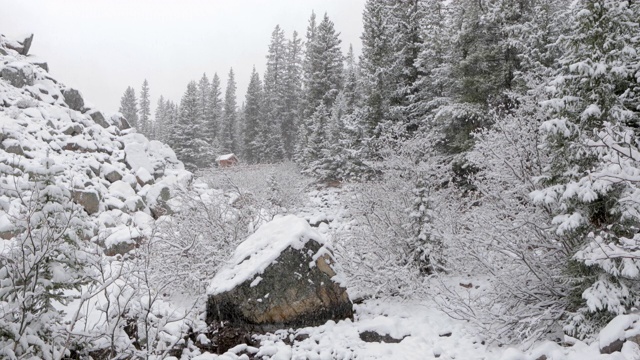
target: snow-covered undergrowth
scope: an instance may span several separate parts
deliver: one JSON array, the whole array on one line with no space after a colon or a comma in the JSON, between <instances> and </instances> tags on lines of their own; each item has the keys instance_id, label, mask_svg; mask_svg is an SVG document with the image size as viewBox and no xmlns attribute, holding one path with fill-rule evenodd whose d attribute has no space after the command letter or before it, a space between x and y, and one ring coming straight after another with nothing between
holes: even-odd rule
<instances>
[{"instance_id":1,"label":"snow-covered undergrowth","mask_svg":"<svg viewBox=\"0 0 640 360\"><path fill-rule=\"evenodd\" d=\"M194 359L378 359L476 359L535 360L544 355L549 359L636 359L640 353L640 349L635 343L626 342L621 351L610 355L600 354L601 345L629 335L627 323L604 330L594 342L588 343L567 337L559 339L562 345L549 341L530 344L502 344L491 339L483 328L464 318L463 313L450 313L451 307L444 306L453 298L466 297L470 304L492 295L495 283L491 277L471 274L462 276L447 275L426 280L409 288L396 284L396 297L387 292L395 288L388 283L397 277L390 273L393 263L386 264L390 272L375 273L376 264L372 263L358 271L350 261L355 252L360 252L360 262L382 250L376 247L364 247L356 239L364 233L361 215L352 208L358 186L348 185L342 188L311 189L307 194L308 200L293 211L314 226L335 249L335 254L346 274L350 296L361 300L355 306L355 319L327 323L321 326L298 329L284 329L273 334L257 335L254 339L259 344L238 346L221 355L195 351L191 353ZM367 332L373 332L384 338L371 340L366 337ZM375 284L385 284L387 288L371 286ZM360 278L368 271L369 279ZM418 276L412 275L414 281ZM418 286L423 288L416 292Z\"/></svg>"}]
</instances>

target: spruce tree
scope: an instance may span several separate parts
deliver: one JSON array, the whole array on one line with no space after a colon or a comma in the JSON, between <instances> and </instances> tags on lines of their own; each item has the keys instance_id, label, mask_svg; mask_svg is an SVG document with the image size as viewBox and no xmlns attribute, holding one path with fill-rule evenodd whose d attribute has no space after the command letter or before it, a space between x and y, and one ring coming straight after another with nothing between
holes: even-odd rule
<instances>
[{"instance_id":1,"label":"spruce tree","mask_svg":"<svg viewBox=\"0 0 640 360\"><path fill-rule=\"evenodd\" d=\"M266 147L260 142L262 138L260 135L261 128L263 99L262 84L259 76L254 67L246 95L246 101L244 113L245 130L244 135L244 160L248 163L257 163L261 161L263 157L263 149Z\"/></svg>"},{"instance_id":2,"label":"spruce tree","mask_svg":"<svg viewBox=\"0 0 640 360\"><path fill-rule=\"evenodd\" d=\"M155 139L160 140L158 141L166 142L167 138L167 109L164 97L161 95L158 100L155 113Z\"/></svg>"},{"instance_id":3,"label":"spruce tree","mask_svg":"<svg viewBox=\"0 0 640 360\"><path fill-rule=\"evenodd\" d=\"M320 155L317 148L320 144L324 144L327 140L324 129L319 129L315 121L328 122L329 114L337 96L343 86L343 56L340 49L339 33L336 33L333 23L326 13L320 25L315 28L315 15L312 14L308 34L308 42L306 48L304 71L304 99L303 120L299 132L297 160L307 165L312 161L316 160ZM314 115L322 105L322 113ZM304 150L309 146L315 149L311 151Z\"/></svg>"},{"instance_id":4,"label":"spruce tree","mask_svg":"<svg viewBox=\"0 0 640 360\"><path fill-rule=\"evenodd\" d=\"M223 152L229 153L233 153L238 150L237 135L236 133L237 119L236 88L235 78L233 69L230 69L225 94L224 108L220 131L220 143Z\"/></svg>"},{"instance_id":5,"label":"spruce tree","mask_svg":"<svg viewBox=\"0 0 640 360\"><path fill-rule=\"evenodd\" d=\"M359 117L367 136L375 135L379 125L390 118L390 102L394 92L392 67L394 59L393 44L393 36L390 25L391 13L387 0L367 0L363 15L362 53L360 57L360 63L363 98L362 115Z\"/></svg>"},{"instance_id":6,"label":"spruce tree","mask_svg":"<svg viewBox=\"0 0 640 360\"><path fill-rule=\"evenodd\" d=\"M262 135L264 139L264 161L269 162L276 162L281 161L284 157L284 147L282 135L282 131L283 127L282 122L285 115L285 92L287 64L287 44L284 32L279 25L274 29L268 51L267 60L267 66L264 78L264 105L263 110L264 116L264 120L262 124Z\"/></svg>"},{"instance_id":7,"label":"spruce tree","mask_svg":"<svg viewBox=\"0 0 640 360\"><path fill-rule=\"evenodd\" d=\"M297 138L299 122L299 116L301 103L302 83L302 39L298 37L298 33L294 31L292 38L288 43L287 48L286 68L284 90L284 105L282 125L282 137L286 159L291 160L294 155Z\"/></svg>"},{"instance_id":8,"label":"spruce tree","mask_svg":"<svg viewBox=\"0 0 640 360\"><path fill-rule=\"evenodd\" d=\"M573 336L584 337L598 330L607 320L636 306L640 302L637 270L640 263L632 253L639 250L637 245L640 220L637 201L630 201L638 191L637 184L625 175L638 172L638 145L628 124L637 124L637 109L628 107L638 102L638 95L629 90L637 84L634 78L640 69L638 27L640 8L638 4L611 0L581 0L572 8L568 31L558 42L563 55L559 60L561 67L547 88L554 98L544 103L550 112L551 119L542 124L547 136L544 148L552 161L540 183L545 188L532 194L533 199L553 212L553 230L559 237L567 256L567 272L571 279L566 308L573 313L565 329Z\"/></svg>"},{"instance_id":9,"label":"spruce tree","mask_svg":"<svg viewBox=\"0 0 640 360\"><path fill-rule=\"evenodd\" d=\"M202 123L200 119L198 89L195 81L191 81L188 85L185 93L181 99L178 122L174 128L175 138L172 145L178 157L190 171L195 171L197 168L206 166L209 159L206 155L207 144L202 131Z\"/></svg>"},{"instance_id":10,"label":"spruce tree","mask_svg":"<svg viewBox=\"0 0 640 360\"><path fill-rule=\"evenodd\" d=\"M127 87L121 99L119 111L127 120L132 127L138 127L138 109L137 102L135 94L135 90L131 87Z\"/></svg>"},{"instance_id":11,"label":"spruce tree","mask_svg":"<svg viewBox=\"0 0 640 360\"><path fill-rule=\"evenodd\" d=\"M145 135L149 137L151 134L151 121L150 98L148 81L145 79L142 85L140 96L140 104L139 115L138 130Z\"/></svg>"},{"instance_id":12,"label":"spruce tree","mask_svg":"<svg viewBox=\"0 0 640 360\"><path fill-rule=\"evenodd\" d=\"M206 123L206 119L210 117L211 108L210 104L211 98L211 85L205 72L202 77L198 83L198 108L200 120Z\"/></svg>"},{"instance_id":13,"label":"spruce tree","mask_svg":"<svg viewBox=\"0 0 640 360\"><path fill-rule=\"evenodd\" d=\"M212 146L216 146L221 143L219 137L222 120L223 108L222 94L219 76L215 72L210 85L209 106L209 111L206 119L206 126L204 130L206 135L206 139Z\"/></svg>"}]
</instances>

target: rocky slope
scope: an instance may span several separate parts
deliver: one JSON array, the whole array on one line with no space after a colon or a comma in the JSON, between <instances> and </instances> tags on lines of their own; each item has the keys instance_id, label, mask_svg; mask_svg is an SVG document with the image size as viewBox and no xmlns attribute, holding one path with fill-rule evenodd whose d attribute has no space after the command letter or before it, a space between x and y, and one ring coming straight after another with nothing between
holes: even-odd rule
<instances>
[{"instance_id":1,"label":"rocky slope","mask_svg":"<svg viewBox=\"0 0 640 360\"><path fill-rule=\"evenodd\" d=\"M168 146L157 141L151 141L131 128L120 114L106 115L89 104L78 90L67 86L50 75L47 64L27 55L33 35L19 42L0 36L0 164L13 168L37 168L44 157L50 158L63 170L62 184L70 190L72 199L85 210L94 226L87 236L90 240L102 244L107 255L123 253L134 247L150 231L153 220L170 211L171 195L176 186L188 184L192 177ZM12 220L20 205L19 190L14 197L3 195L0 201L0 239L8 240L21 231ZM11 178L5 176L0 179L4 188L12 186Z\"/></svg>"}]
</instances>

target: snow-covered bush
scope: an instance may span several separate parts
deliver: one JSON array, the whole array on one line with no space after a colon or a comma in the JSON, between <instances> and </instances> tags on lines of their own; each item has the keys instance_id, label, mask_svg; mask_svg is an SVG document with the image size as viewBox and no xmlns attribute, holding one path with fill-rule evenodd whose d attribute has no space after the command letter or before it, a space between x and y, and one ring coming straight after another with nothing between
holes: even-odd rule
<instances>
[{"instance_id":1,"label":"snow-covered bush","mask_svg":"<svg viewBox=\"0 0 640 360\"><path fill-rule=\"evenodd\" d=\"M39 164L22 164L14 162L15 158L3 158L0 164L0 214L6 225L11 224L13 228L9 239L1 241L0 254L0 346L0 353L4 359L31 358L56 359L67 356L69 347L78 339L70 331L74 324L65 325L65 311L61 310L79 297L82 288L96 282L89 266L100 255L94 245L85 241L92 230L81 208L72 202L69 189L62 180L63 167L56 165L49 156L42 158Z\"/></svg>"},{"instance_id":2,"label":"snow-covered bush","mask_svg":"<svg viewBox=\"0 0 640 360\"><path fill-rule=\"evenodd\" d=\"M408 225L408 216L414 203L412 191L414 187L413 179L408 178L399 172L387 171L380 180L354 184L352 199L346 199L346 205L355 221L347 237L340 242L341 249L335 253L340 259L345 271L357 293L378 296L400 295L404 296L415 295L420 286L419 265L413 261L415 249L411 249L412 230Z\"/></svg>"}]
</instances>

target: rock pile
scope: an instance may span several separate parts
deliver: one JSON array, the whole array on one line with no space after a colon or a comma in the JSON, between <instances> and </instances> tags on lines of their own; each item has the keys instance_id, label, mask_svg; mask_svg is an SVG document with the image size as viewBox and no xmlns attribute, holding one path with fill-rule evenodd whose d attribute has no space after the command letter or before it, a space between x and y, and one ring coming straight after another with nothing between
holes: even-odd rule
<instances>
[{"instance_id":1,"label":"rock pile","mask_svg":"<svg viewBox=\"0 0 640 360\"><path fill-rule=\"evenodd\" d=\"M66 86L49 75L46 66L27 54L33 38L32 34L19 42L0 36L0 165L18 170L38 166L45 155L64 168L63 184L70 190L71 200L83 208L93 224L89 238L105 246L105 252L109 255L121 254L132 249L151 232L149 225L154 219L171 212L171 200L177 187L188 184L192 177L168 146L157 141L151 141L131 128L121 113L107 116L87 103L80 91ZM21 231L11 219L21 206L18 198L0 198L0 238L9 240ZM6 186L12 185L12 179L0 173L0 181Z\"/></svg>"}]
</instances>

